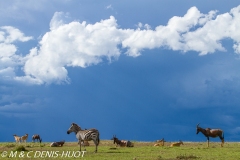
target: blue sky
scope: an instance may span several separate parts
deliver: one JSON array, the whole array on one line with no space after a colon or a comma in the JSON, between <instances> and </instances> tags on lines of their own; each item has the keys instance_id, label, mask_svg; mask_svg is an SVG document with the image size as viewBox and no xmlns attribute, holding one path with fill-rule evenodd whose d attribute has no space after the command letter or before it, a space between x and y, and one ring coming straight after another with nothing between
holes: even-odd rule
<instances>
[{"instance_id":1,"label":"blue sky","mask_svg":"<svg viewBox=\"0 0 240 160\"><path fill-rule=\"evenodd\" d=\"M145 141L152 141L163 138L167 141L203 141L207 139L202 135L196 135L196 126L199 122L201 127L220 128L224 130L226 141L240 141L239 111L240 99L240 58L240 3L236 0L232 0L227 3L215 0L210 1L202 0L184 0L180 1L156 0L147 1L141 0L128 1L124 0L120 1L105 0L98 2L87 0L54 0L50 1L46 0L35 1L27 0L23 2L19 0L6 1L0 0L0 130L1 136L0 141L7 142L14 141L12 134L23 135L27 133L31 136L35 134L40 134L45 142L62 140L71 141L76 140L74 135L67 135L66 132L72 122L79 124L83 128L99 128L101 139L110 139L113 134L122 139Z\"/></svg>"}]
</instances>

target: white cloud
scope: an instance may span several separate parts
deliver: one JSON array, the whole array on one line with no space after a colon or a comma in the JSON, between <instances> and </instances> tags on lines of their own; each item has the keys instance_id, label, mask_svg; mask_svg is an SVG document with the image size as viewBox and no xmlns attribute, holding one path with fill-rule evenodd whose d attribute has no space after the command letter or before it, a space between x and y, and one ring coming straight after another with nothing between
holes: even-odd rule
<instances>
[{"instance_id":1,"label":"white cloud","mask_svg":"<svg viewBox=\"0 0 240 160\"><path fill-rule=\"evenodd\" d=\"M86 24L86 22L72 22L67 24L63 24L61 20L59 22L59 13L56 13L51 21L50 31L44 35L40 42L40 46L39 50L35 49L27 56L25 65L24 70L26 76L31 77L35 79L39 82L45 83L49 83L58 82L56 83L68 82L67 71L66 66L75 67L86 67L91 65L100 63L105 56L109 61L119 58L120 52L117 46L121 43L121 38L123 34L121 30L117 29L117 24L115 18L111 16L109 19L98 22L94 24ZM18 79L22 79L19 76Z\"/></svg>"},{"instance_id":2,"label":"white cloud","mask_svg":"<svg viewBox=\"0 0 240 160\"><path fill-rule=\"evenodd\" d=\"M131 56L139 56L142 49L149 49L158 48L164 46L166 46L174 50L183 50L185 44L183 43L184 39L183 40L182 34L189 32L190 29L198 24L198 20L204 15L200 13L196 7L191 7L188 11L183 17L179 17L175 16L171 18L168 22L167 26L163 26L161 25L156 27L155 30L135 30L133 34L123 41L123 47L129 48L128 52L127 53ZM141 22L140 25L142 25Z\"/></svg>"},{"instance_id":3,"label":"white cloud","mask_svg":"<svg viewBox=\"0 0 240 160\"><path fill-rule=\"evenodd\" d=\"M56 29L62 25L63 25L65 24L67 19L69 18L68 13L59 12L55 12L53 17L50 23L50 30L54 30Z\"/></svg>"},{"instance_id":4,"label":"white cloud","mask_svg":"<svg viewBox=\"0 0 240 160\"><path fill-rule=\"evenodd\" d=\"M50 31L43 36L39 43L39 48L33 48L26 57L17 57L14 58L9 55L15 55L16 47L12 43L17 40L22 41L28 41L32 37L25 37L20 31L15 28L7 27L1 28L6 30L10 34L6 37L5 32L0 32L0 40L5 46L10 48L9 53L5 52L8 56L10 62L16 63L16 59L21 59L23 65L25 76L21 77L15 77L16 80L39 84L62 83L69 83L67 67L86 67L100 63L106 58L110 61L117 59L120 55L123 48L127 49L126 54L133 57L139 56L144 49L151 49L163 47L184 52L193 51L199 52L200 55L205 55L217 51L223 51L227 50L222 45L221 41L227 38L234 41L233 47L236 53L240 53L240 30L239 32L240 24L240 6L234 8L228 13L217 15L217 11L211 11L206 14L201 13L196 7L191 7L183 17L175 16L170 19L166 26L160 25L153 29L147 24L138 23L137 29L125 29L119 28L116 19L112 16L108 19L102 20L93 24L88 24L84 21L82 22L74 21L67 24L65 20L69 15L61 12L56 12L53 17L50 23ZM3 68L7 68L6 64Z\"/></svg>"},{"instance_id":5,"label":"white cloud","mask_svg":"<svg viewBox=\"0 0 240 160\"><path fill-rule=\"evenodd\" d=\"M215 50L219 50L224 51L223 47L217 42L221 39L225 38L224 36L220 36L222 33L217 37L213 37L213 33L215 36L219 32L224 32L221 30L214 30L213 25L220 22L217 18L216 20L212 20L215 16L216 11L212 11L205 15L200 13L200 11L195 7L191 7L188 11L183 17L178 17L176 16L171 18L166 26L161 25L156 27L155 30L137 30L128 38L123 41L123 46L129 48L128 53L129 55L133 55L137 56L140 55L140 51L146 48L148 49L157 48L165 46L173 50L180 50L186 52L191 50L196 51L201 53L199 54L205 54L214 52Z\"/></svg>"},{"instance_id":6,"label":"white cloud","mask_svg":"<svg viewBox=\"0 0 240 160\"><path fill-rule=\"evenodd\" d=\"M3 26L5 27L0 27L0 77L3 79L11 80L14 76L15 78L15 68L20 66L23 65L22 59L23 57L19 55L16 54L17 48L13 43L17 41L25 42L33 38L31 37L27 37L19 30L13 27L7 26Z\"/></svg>"},{"instance_id":7,"label":"white cloud","mask_svg":"<svg viewBox=\"0 0 240 160\"><path fill-rule=\"evenodd\" d=\"M32 39L32 37L25 37L23 33L18 29L10 26L5 26L0 28L1 29L5 30L8 35L4 38L4 43L12 43L16 41L19 41L24 42L28 41Z\"/></svg>"}]
</instances>

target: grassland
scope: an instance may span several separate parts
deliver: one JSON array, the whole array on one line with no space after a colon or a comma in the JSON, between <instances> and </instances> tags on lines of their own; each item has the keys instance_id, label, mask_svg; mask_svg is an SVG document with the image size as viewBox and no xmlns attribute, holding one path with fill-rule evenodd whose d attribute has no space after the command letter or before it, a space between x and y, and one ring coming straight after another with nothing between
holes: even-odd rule
<instances>
[{"instance_id":1,"label":"grassland","mask_svg":"<svg viewBox=\"0 0 240 160\"><path fill-rule=\"evenodd\" d=\"M0 160L22 159L20 160L29 159L42 159L40 160L47 159L45 160L54 159L65 159L69 160L73 159L100 160L176 160L174 159L190 160L194 159L199 160L240 160L240 143L236 142L226 142L224 147L220 147L220 143L211 143L209 148L206 147L206 143L200 142L186 142L180 147L169 147L170 143L166 142L164 147L154 147L154 142L134 142L135 147L129 148L121 148L114 145L112 141L106 140L102 140L98 148L98 153L94 153L95 147L91 141L90 146L85 148L87 152L79 154L79 147L76 142L69 142L65 143L63 147L50 147L49 144L51 143L42 143L40 146L39 143L33 143L29 142L26 144L4 143L0 143Z\"/></svg>"}]
</instances>

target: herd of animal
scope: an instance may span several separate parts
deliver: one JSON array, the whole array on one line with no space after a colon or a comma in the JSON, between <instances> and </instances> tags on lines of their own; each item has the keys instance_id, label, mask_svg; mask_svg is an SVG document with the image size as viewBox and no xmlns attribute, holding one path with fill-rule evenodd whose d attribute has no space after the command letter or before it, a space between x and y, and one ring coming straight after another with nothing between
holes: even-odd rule
<instances>
[{"instance_id":1,"label":"herd of animal","mask_svg":"<svg viewBox=\"0 0 240 160\"><path fill-rule=\"evenodd\" d=\"M26 135L19 137L21 136L17 136L16 134L12 135L14 136L14 138L17 143L25 142L25 144L28 138L28 134L24 134ZM35 140L36 140L41 143L42 140L39 135L35 134L37 135L33 135L32 137L32 141L35 142Z\"/></svg>"},{"instance_id":2,"label":"herd of animal","mask_svg":"<svg viewBox=\"0 0 240 160\"><path fill-rule=\"evenodd\" d=\"M80 126L75 123L72 123L70 127L67 131L67 134L74 132L78 141L79 146L81 151L82 144L84 148L89 145L88 141L94 140L93 141L95 145L95 152L97 152L97 148L100 142L100 134L98 130L94 128L82 130ZM223 130L219 129L215 129L207 128L206 129L202 128L197 123L196 129L196 133L197 135L200 131L207 139L207 143L208 142L207 146L209 147L209 139L210 137L214 138L219 137L222 143L221 142L221 147L223 147L224 141L224 134ZM119 140L116 136L117 135L113 135L112 139L114 144L116 144L116 148L117 146L124 147L134 147L134 143L130 141L123 140ZM26 135L20 137L15 134L12 136L14 136L16 143L27 142L28 136L28 134L24 134ZM58 142L53 142L49 145L52 147L62 147L65 142L66 141L60 141ZM34 143L36 139L41 144L42 140L38 134L36 134L32 136L32 140ZM164 146L164 142L166 142L163 137L161 140L157 140L155 145L153 146ZM184 143L180 140L179 142L170 144L170 147L178 147Z\"/></svg>"},{"instance_id":3,"label":"herd of animal","mask_svg":"<svg viewBox=\"0 0 240 160\"><path fill-rule=\"evenodd\" d=\"M200 127L199 128L199 124L197 124L196 129L197 132L196 133L197 135L200 131L207 139L207 143L208 141L207 145L209 148L209 139L210 137L214 138L219 137L222 143L221 142L221 147L223 147L224 141L224 134L223 130L219 129L214 129L208 128L204 129ZM164 146L164 142L167 142L164 139L164 138L160 140L158 140L156 144L153 145L155 146ZM171 147L183 145L183 143L180 139L180 141L176 143L171 143L170 147L171 145Z\"/></svg>"},{"instance_id":4,"label":"herd of animal","mask_svg":"<svg viewBox=\"0 0 240 160\"><path fill-rule=\"evenodd\" d=\"M15 134L13 135L16 142L17 143L25 142L26 143L28 138L28 134L24 134L26 135L19 137L21 136L18 136ZM60 141L58 142L52 142L50 145L50 147L55 147L64 146L62 145L66 142L64 141ZM40 135L36 134L32 136L32 142L35 142L35 140L40 143L42 142L42 138L41 140Z\"/></svg>"},{"instance_id":5,"label":"herd of animal","mask_svg":"<svg viewBox=\"0 0 240 160\"><path fill-rule=\"evenodd\" d=\"M164 146L164 142L166 142L164 139L164 138L160 140L157 140L155 144L153 145L156 146ZM183 143L181 140L179 142L173 143L170 144L170 147L181 147L179 146L184 144Z\"/></svg>"}]
</instances>

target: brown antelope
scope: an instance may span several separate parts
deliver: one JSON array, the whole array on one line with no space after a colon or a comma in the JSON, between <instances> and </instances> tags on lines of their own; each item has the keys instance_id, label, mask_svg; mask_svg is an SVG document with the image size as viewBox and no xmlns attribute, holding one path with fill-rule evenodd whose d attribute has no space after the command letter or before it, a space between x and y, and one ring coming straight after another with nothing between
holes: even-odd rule
<instances>
[{"instance_id":1,"label":"brown antelope","mask_svg":"<svg viewBox=\"0 0 240 160\"><path fill-rule=\"evenodd\" d=\"M154 146L164 146L164 141L165 143L164 138L163 138L160 140L155 141L158 143L154 144Z\"/></svg>"},{"instance_id":2,"label":"brown antelope","mask_svg":"<svg viewBox=\"0 0 240 160\"><path fill-rule=\"evenodd\" d=\"M122 147L134 147L134 144L132 142L123 140L119 140L116 136L115 134L111 140L114 140L114 145L116 142L116 146L120 145L118 146Z\"/></svg>"},{"instance_id":3,"label":"brown antelope","mask_svg":"<svg viewBox=\"0 0 240 160\"><path fill-rule=\"evenodd\" d=\"M25 135L21 137L21 140L26 143L26 142L28 138L28 134L25 134Z\"/></svg>"},{"instance_id":4,"label":"brown antelope","mask_svg":"<svg viewBox=\"0 0 240 160\"><path fill-rule=\"evenodd\" d=\"M173 143L169 146L174 147L180 147L181 143L183 146L183 143L180 139L180 141L176 143Z\"/></svg>"},{"instance_id":5,"label":"brown antelope","mask_svg":"<svg viewBox=\"0 0 240 160\"><path fill-rule=\"evenodd\" d=\"M127 142L122 140L119 140L116 136L115 134L111 140L113 140L114 145L116 142L116 148L119 144L120 147L126 147Z\"/></svg>"},{"instance_id":6,"label":"brown antelope","mask_svg":"<svg viewBox=\"0 0 240 160\"><path fill-rule=\"evenodd\" d=\"M36 134L32 136L32 141L35 142L35 140L39 141L41 144L42 140L38 134Z\"/></svg>"},{"instance_id":7,"label":"brown antelope","mask_svg":"<svg viewBox=\"0 0 240 160\"><path fill-rule=\"evenodd\" d=\"M82 145L86 146L90 146L89 142L85 140L81 142L82 144Z\"/></svg>"},{"instance_id":8,"label":"brown antelope","mask_svg":"<svg viewBox=\"0 0 240 160\"><path fill-rule=\"evenodd\" d=\"M21 137L17 136L16 134L13 135L17 144L17 142L20 143L21 143Z\"/></svg>"},{"instance_id":9,"label":"brown antelope","mask_svg":"<svg viewBox=\"0 0 240 160\"><path fill-rule=\"evenodd\" d=\"M221 142L221 147L223 147L224 141L224 134L223 130L219 129L212 129L208 128L204 129L200 127L199 128L199 124L197 124L197 130L196 134L198 134L200 132L205 136L207 137L208 145L209 148L209 137L215 138L218 137L221 139L222 143Z\"/></svg>"}]
</instances>

